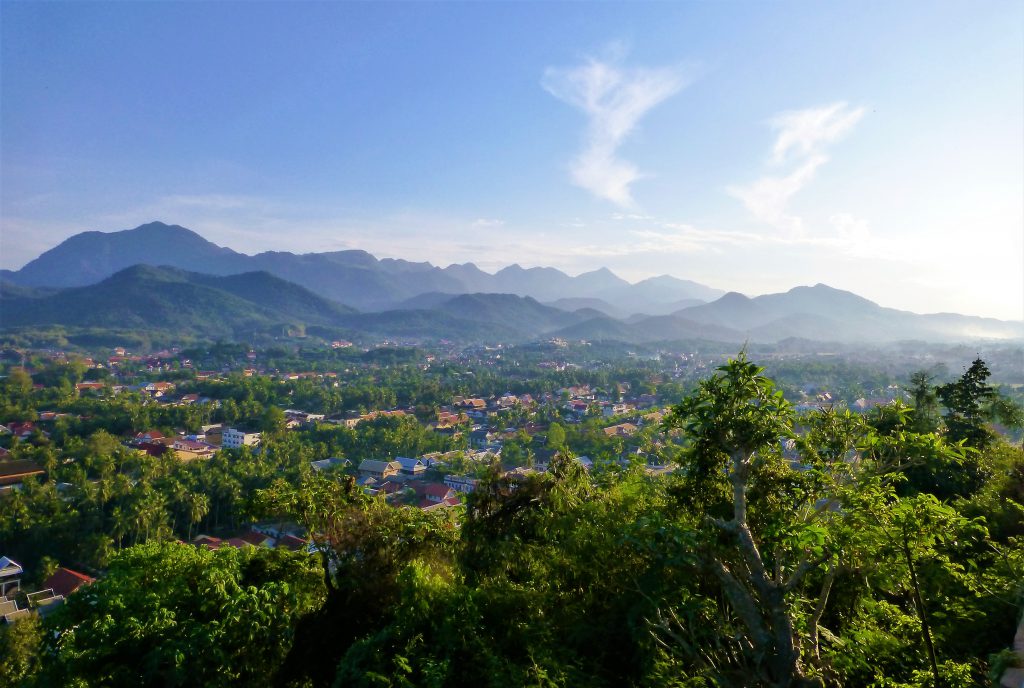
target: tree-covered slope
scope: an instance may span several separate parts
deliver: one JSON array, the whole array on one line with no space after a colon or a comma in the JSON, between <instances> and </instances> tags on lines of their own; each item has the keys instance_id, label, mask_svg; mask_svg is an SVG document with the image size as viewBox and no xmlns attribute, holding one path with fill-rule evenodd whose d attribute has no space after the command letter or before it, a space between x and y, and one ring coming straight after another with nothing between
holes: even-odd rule
<instances>
[{"instance_id":1,"label":"tree-covered slope","mask_svg":"<svg viewBox=\"0 0 1024 688\"><path fill-rule=\"evenodd\" d=\"M139 265L123 270L95 285L67 289L42 297L3 297L0 324L5 327L52 325L165 330L200 336L220 337L279 328L283 326L327 322L352 311L347 307L327 301L295 285L291 285L264 273L250 273L223 278L197 274L171 268Z\"/></svg>"},{"instance_id":2,"label":"tree-covered slope","mask_svg":"<svg viewBox=\"0 0 1024 688\"><path fill-rule=\"evenodd\" d=\"M586 318L587 314L579 315L541 304L531 297L522 297L510 294L466 294L456 296L436 306L435 309L457 317L481 322L497 324L525 334L542 334L574 323Z\"/></svg>"}]
</instances>

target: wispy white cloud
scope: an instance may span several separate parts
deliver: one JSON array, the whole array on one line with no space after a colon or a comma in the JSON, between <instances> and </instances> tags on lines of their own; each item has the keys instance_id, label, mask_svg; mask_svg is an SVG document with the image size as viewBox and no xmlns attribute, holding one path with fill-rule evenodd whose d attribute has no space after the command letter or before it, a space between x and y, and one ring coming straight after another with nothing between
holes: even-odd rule
<instances>
[{"instance_id":1,"label":"wispy white cloud","mask_svg":"<svg viewBox=\"0 0 1024 688\"><path fill-rule=\"evenodd\" d=\"M476 228L494 228L503 226L505 224L504 220L493 218L478 218L473 221L472 226Z\"/></svg>"},{"instance_id":2,"label":"wispy white cloud","mask_svg":"<svg viewBox=\"0 0 1024 688\"><path fill-rule=\"evenodd\" d=\"M771 122L772 126L778 133L773 149L773 162L777 164L785 163L792 154L798 160L817 155L828 145L838 140L847 133L857 124L864 114L864 108L851 108L844 101L827 106L780 113Z\"/></svg>"},{"instance_id":3,"label":"wispy white cloud","mask_svg":"<svg viewBox=\"0 0 1024 688\"><path fill-rule=\"evenodd\" d=\"M803 231L802 219L786 212L790 199L811 181L819 168L829 160L827 148L851 131L864 115L864 107L851 108L845 101L825 106L781 113L772 119L770 124L777 133L770 162L776 168L788 166L788 171L767 174L746 186L732 186L727 188L728 193L742 202L751 214L760 221L796 235Z\"/></svg>"},{"instance_id":4,"label":"wispy white cloud","mask_svg":"<svg viewBox=\"0 0 1024 688\"><path fill-rule=\"evenodd\" d=\"M632 207L633 201L630 186L644 175L635 165L617 157L618 148L648 111L686 86L687 80L680 70L668 68L628 68L620 66L622 49L618 49L609 59L588 58L584 64L568 68L547 68L543 75L542 86L555 97L583 112L588 119L584 148L569 165L573 183L595 195L624 207Z\"/></svg>"},{"instance_id":5,"label":"wispy white cloud","mask_svg":"<svg viewBox=\"0 0 1024 688\"><path fill-rule=\"evenodd\" d=\"M787 207L791 197L801 190L813 177L819 167L828 160L825 156L817 155L805 161L786 175L766 175L746 186L727 188L730 195L740 200L752 215L760 221L787 231L793 234L799 234L803 228L802 219L787 213Z\"/></svg>"}]
</instances>

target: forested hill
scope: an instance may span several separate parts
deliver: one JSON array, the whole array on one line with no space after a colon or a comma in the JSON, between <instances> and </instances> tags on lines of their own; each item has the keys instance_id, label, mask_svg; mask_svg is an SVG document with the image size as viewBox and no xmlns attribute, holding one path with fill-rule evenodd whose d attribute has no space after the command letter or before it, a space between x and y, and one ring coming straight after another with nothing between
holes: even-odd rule
<instances>
[{"instance_id":1,"label":"forested hill","mask_svg":"<svg viewBox=\"0 0 1024 688\"><path fill-rule=\"evenodd\" d=\"M591 306L568 311L512 294L449 294L433 292L405 301L398 309L363 314L265 272L218 276L141 265L128 268L95 285L57 290L0 283L0 326L10 331L28 327L101 328L120 330L150 330L196 338L226 338L240 340L302 333L329 340L340 339L369 342L395 338L419 341L447 340L460 343L521 343L554 336L572 340L606 340L637 344L682 341L708 341L739 344L745 341L776 342L794 337L820 342L871 343L913 339L932 341L960 341L973 338L1010 339L1024 337L1023 324L953 315L921 315L883 308L856 295L819 285L751 299L731 293L711 303L682 309L669 315L614 318ZM580 302L568 299L566 309Z\"/></svg>"},{"instance_id":2,"label":"forested hill","mask_svg":"<svg viewBox=\"0 0 1024 688\"><path fill-rule=\"evenodd\" d=\"M328 301L298 286L262 272L216 277L171 268L140 265L125 269L95 285L62 290L55 293L27 294L5 290L1 301L0 323L4 327L52 325L176 331L184 335L239 338L266 331L285 331L296 326L330 322L354 311L350 308Z\"/></svg>"}]
</instances>

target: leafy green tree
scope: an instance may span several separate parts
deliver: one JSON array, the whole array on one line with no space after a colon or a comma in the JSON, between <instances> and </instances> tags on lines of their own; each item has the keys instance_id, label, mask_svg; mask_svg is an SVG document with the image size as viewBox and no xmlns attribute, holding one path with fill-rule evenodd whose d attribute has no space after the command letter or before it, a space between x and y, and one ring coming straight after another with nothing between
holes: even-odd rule
<instances>
[{"instance_id":1,"label":"leafy green tree","mask_svg":"<svg viewBox=\"0 0 1024 688\"><path fill-rule=\"evenodd\" d=\"M552 423L549 427L547 435L547 448L556 451L560 451L565 448L566 440L566 434L564 429L559 423Z\"/></svg>"},{"instance_id":2,"label":"leafy green tree","mask_svg":"<svg viewBox=\"0 0 1024 688\"><path fill-rule=\"evenodd\" d=\"M920 370L912 373L909 379L910 383L910 390L914 411L911 427L912 431L919 433L928 433L935 432L939 429L941 421L938 396L936 387L932 384L935 378L928 370Z\"/></svg>"},{"instance_id":3,"label":"leafy green tree","mask_svg":"<svg viewBox=\"0 0 1024 688\"><path fill-rule=\"evenodd\" d=\"M958 380L939 387L937 393L947 411L944 418L950 440L954 442L963 441L967 446L978 449L984 449L992 442L993 436L986 423L985 407L996 395L995 390L987 381L991 374L984 361L978 357Z\"/></svg>"},{"instance_id":4,"label":"leafy green tree","mask_svg":"<svg viewBox=\"0 0 1024 688\"><path fill-rule=\"evenodd\" d=\"M32 377L21 367L11 369L4 383L4 393L8 396L16 403L24 403L28 401L33 388L33 382Z\"/></svg>"},{"instance_id":5,"label":"leafy green tree","mask_svg":"<svg viewBox=\"0 0 1024 688\"><path fill-rule=\"evenodd\" d=\"M780 441L792 434L793 411L771 381L762 375L763 370L741 355L718 369L719 373L700 382L698 390L673 409L666 426L680 428L693 442L683 467L691 477L693 489L730 494L728 515L706 517L705 545L697 554L702 568L717 579L732 610L740 621L750 650L745 654L758 681L771 686L791 686L808 682L796 635L794 604L790 598L811 570L828 559L821 552L822 537L820 527L810 524L790 524L786 537L796 557L769 557L771 542L756 536L751 522L750 493L779 469Z\"/></svg>"},{"instance_id":6,"label":"leafy green tree","mask_svg":"<svg viewBox=\"0 0 1024 688\"><path fill-rule=\"evenodd\" d=\"M104 577L76 592L53 618L54 635L46 641L52 660L43 670L44 683L68 685L169 685L186 686L269 685L292 641L295 620L319 606L323 598L322 577L317 560L280 550L222 548L216 551L174 543L152 543L124 550L113 559Z\"/></svg>"},{"instance_id":7,"label":"leafy green tree","mask_svg":"<svg viewBox=\"0 0 1024 688\"><path fill-rule=\"evenodd\" d=\"M507 466L518 467L522 466L533 467L534 456L531 446L531 438L525 432L520 431L513 437L505 441L502 447L501 455L502 463Z\"/></svg>"},{"instance_id":8,"label":"leafy green tree","mask_svg":"<svg viewBox=\"0 0 1024 688\"><path fill-rule=\"evenodd\" d=\"M43 657L41 651L44 638L44 630L38 616L33 615L18 621L0 625L0 655L3 659L0 663L0 685L15 687L26 682L39 671Z\"/></svg>"},{"instance_id":9,"label":"leafy green tree","mask_svg":"<svg viewBox=\"0 0 1024 688\"><path fill-rule=\"evenodd\" d=\"M283 411L279 408L275 406L268 406L263 414L260 425L261 431L269 435L276 436L285 431L285 423L286 419Z\"/></svg>"}]
</instances>

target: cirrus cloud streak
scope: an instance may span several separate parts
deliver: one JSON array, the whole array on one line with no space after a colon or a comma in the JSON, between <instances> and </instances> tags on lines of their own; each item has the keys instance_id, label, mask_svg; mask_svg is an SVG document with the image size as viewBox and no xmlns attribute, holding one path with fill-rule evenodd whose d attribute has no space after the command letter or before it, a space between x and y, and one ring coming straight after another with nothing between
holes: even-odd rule
<instances>
[{"instance_id":1,"label":"cirrus cloud streak","mask_svg":"<svg viewBox=\"0 0 1024 688\"><path fill-rule=\"evenodd\" d=\"M618 157L618 150L627 137L650 110L685 87L689 81L680 70L668 68L628 68L620 66L618 57L607 60L588 58L584 64L567 68L550 67L544 71L542 85L551 95L583 112L588 121L583 149L569 164L572 183L598 197L627 208L634 206L631 185L645 176L634 164Z\"/></svg>"},{"instance_id":2,"label":"cirrus cloud streak","mask_svg":"<svg viewBox=\"0 0 1024 688\"><path fill-rule=\"evenodd\" d=\"M780 113L769 122L777 133L769 163L775 168L788 167L786 171L772 172L747 185L727 187L727 192L740 201L756 220L796 235L803 232L803 219L788 213L788 205L791 199L813 179L819 168L829 160L826 149L852 130L864 115L864 107L851 108L845 101L830 105Z\"/></svg>"}]
</instances>

